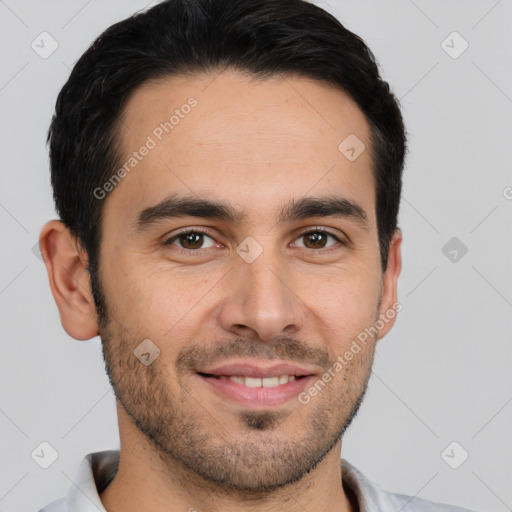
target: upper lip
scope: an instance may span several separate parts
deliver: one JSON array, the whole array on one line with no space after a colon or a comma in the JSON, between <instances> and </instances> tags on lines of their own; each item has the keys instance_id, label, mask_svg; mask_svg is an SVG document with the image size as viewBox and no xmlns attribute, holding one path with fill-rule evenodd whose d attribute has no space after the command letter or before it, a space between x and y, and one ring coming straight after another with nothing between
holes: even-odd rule
<instances>
[{"instance_id":1,"label":"upper lip","mask_svg":"<svg viewBox=\"0 0 512 512\"><path fill-rule=\"evenodd\" d=\"M198 373L207 374L217 376L239 376L261 378L285 375L304 376L312 375L314 373L306 368L288 363L279 363L267 367L259 366L253 363L232 363L230 364L225 364L214 368L198 370Z\"/></svg>"}]
</instances>

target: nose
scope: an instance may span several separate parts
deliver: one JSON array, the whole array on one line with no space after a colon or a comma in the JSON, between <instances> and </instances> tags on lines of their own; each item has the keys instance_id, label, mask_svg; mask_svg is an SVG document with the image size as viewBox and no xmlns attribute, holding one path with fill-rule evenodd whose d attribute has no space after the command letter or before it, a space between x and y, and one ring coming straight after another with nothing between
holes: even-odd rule
<instances>
[{"instance_id":1,"label":"nose","mask_svg":"<svg viewBox=\"0 0 512 512\"><path fill-rule=\"evenodd\" d=\"M293 290L294 286L291 272L285 272L283 267L278 265L276 258L264 256L265 252L250 264L242 260L230 274L229 291L220 311L220 321L223 329L239 336L252 338L267 342L277 337L287 335L294 335L302 328L305 305Z\"/></svg>"}]
</instances>

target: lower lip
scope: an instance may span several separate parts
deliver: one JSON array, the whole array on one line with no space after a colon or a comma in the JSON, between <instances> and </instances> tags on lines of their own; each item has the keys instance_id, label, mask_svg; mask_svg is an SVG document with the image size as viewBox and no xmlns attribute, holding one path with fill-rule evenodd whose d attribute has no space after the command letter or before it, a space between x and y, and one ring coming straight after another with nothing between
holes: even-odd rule
<instances>
[{"instance_id":1,"label":"lower lip","mask_svg":"<svg viewBox=\"0 0 512 512\"><path fill-rule=\"evenodd\" d=\"M279 406L296 397L314 380L315 376L312 375L296 379L294 381L271 388L260 387L252 388L246 386L232 381L228 379L223 379L212 377L206 377L196 374L201 380L213 387L213 389L222 395L240 404L251 407L260 407Z\"/></svg>"}]
</instances>

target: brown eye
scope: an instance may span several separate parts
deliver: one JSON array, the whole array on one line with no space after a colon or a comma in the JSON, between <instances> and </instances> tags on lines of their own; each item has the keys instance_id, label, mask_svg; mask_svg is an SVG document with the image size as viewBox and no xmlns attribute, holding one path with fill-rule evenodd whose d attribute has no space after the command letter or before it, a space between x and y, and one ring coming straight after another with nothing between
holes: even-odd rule
<instances>
[{"instance_id":1,"label":"brown eye","mask_svg":"<svg viewBox=\"0 0 512 512\"><path fill-rule=\"evenodd\" d=\"M198 233L187 233L179 236L178 239L182 247L189 249L198 249L202 247L203 241L203 235Z\"/></svg>"},{"instance_id":2,"label":"brown eye","mask_svg":"<svg viewBox=\"0 0 512 512\"><path fill-rule=\"evenodd\" d=\"M337 237L329 232L318 230L312 230L302 234L297 238L300 240L304 240L304 245L298 247L304 247L310 249L322 249L330 247L338 242L343 245L344 245L342 241ZM335 241L335 243L330 245L327 245L329 237Z\"/></svg>"},{"instance_id":3,"label":"brown eye","mask_svg":"<svg viewBox=\"0 0 512 512\"><path fill-rule=\"evenodd\" d=\"M319 232L310 233L303 235L305 242L306 247L311 248L324 248L327 240L327 235Z\"/></svg>"},{"instance_id":4,"label":"brown eye","mask_svg":"<svg viewBox=\"0 0 512 512\"><path fill-rule=\"evenodd\" d=\"M182 232L166 241L164 245L177 245L181 248L191 250L197 250L209 247L215 246L215 241L208 235L200 231L196 231L190 230L191 231ZM204 248L205 238L209 239L213 242L208 246Z\"/></svg>"}]
</instances>

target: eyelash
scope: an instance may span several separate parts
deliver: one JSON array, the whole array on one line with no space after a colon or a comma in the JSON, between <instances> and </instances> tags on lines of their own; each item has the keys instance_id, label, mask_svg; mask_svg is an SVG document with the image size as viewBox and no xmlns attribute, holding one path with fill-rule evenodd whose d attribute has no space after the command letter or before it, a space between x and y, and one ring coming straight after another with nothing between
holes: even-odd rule
<instances>
[{"instance_id":1,"label":"eyelash","mask_svg":"<svg viewBox=\"0 0 512 512\"><path fill-rule=\"evenodd\" d=\"M163 242L164 246L170 245L181 236L193 233L201 235L205 235L214 240L213 236L207 232L197 229L191 228L187 228L168 239ZM328 235L332 237L342 246L348 245L336 235L330 231L323 228L314 227L308 229L297 236L296 239L300 238L312 233L320 233ZM179 251L188 255L196 254L209 249L213 249L213 247L205 249L187 249L177 246ZM316 252L331 250L335 248L335 245L330 247L317 249L309 249ZM307 247L302 249L308 249Z\"/></svg>"}]
</instances>

